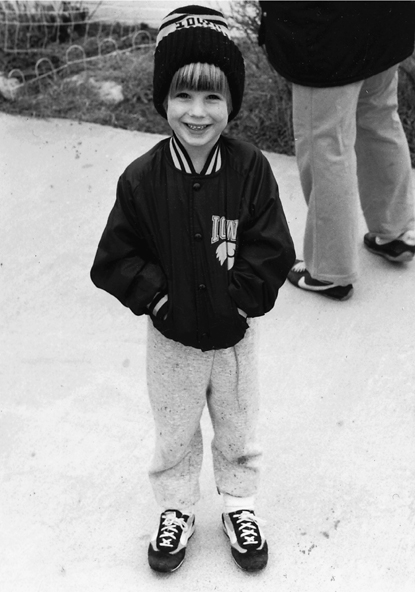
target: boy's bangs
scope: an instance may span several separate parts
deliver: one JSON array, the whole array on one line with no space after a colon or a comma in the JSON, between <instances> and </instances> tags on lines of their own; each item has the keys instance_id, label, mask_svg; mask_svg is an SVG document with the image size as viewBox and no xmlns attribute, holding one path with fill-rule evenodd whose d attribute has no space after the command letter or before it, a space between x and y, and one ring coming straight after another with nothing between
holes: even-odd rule
<instances>
[{"instance_id":1,"label":"boy's bangs","mask_svg":"<svg viewBox=\"0 0 415 592\"><path fill-rule=\"evenodd\" d=\"M229 113L232 109L232 104L230 90L226 76L221 69L214 65L205 63L196 63L194 64L189 64L181 68L175 73L170 86L169 96L184 90L203 91L209 91L223 94L227 99Z\"/></svg>"},{"instance_id":2,"label":"boy's bangs","mask_svg":"<svg viewBox=\"0 0 415 592\"><path fill-rule=\"evenodd\" d=\"M172 88L176 85L175 92L187 89L197 91L208 91L219 92L224 94L227 87L227 82L225 74L217 67L211 64L189 64L180 69L175 75L172 81Z\"/></svg>"}]
</instances>

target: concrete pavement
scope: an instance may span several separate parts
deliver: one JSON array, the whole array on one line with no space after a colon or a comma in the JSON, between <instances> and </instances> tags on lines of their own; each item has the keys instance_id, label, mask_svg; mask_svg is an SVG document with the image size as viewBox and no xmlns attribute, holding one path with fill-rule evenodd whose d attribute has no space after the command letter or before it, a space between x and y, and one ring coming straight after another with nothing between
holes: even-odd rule
<instances>
[{"instance_id":1,"label":"concrete pavement","mask_svg":"<svg viewBox=\"0 0 415 592\"><path fill-rule=\"evenodd\" d=\"M146 560L147 541L158 517L146 473L153 442L152 420L145 387L145 323L91 283L88 271L113 200L118 175L131 160L151 147L160 137L64 120L37 120L0 114L0 267L1 343L0 398L0 592L132 592L193 590L198 591L323 592L413 592L415 585L414 463L415 457L415 321L414 308L415 264L393 265L361 249L361 276L351 300L339 303L284 285L274 310L261 320L262 436L265 454L263 480L256 510L265 520L270 549L270 564L262 574L246 575L233 564L220 524L220 505L213 482L209 443L213 434L206 414L203 419L206 455L201 478L202 497L197 510L197 528L182 569L168 577L151 573ZM267 153L280 187L282 200L299 255L306 211L293 158Z\"/></svg>"}]
</instances>

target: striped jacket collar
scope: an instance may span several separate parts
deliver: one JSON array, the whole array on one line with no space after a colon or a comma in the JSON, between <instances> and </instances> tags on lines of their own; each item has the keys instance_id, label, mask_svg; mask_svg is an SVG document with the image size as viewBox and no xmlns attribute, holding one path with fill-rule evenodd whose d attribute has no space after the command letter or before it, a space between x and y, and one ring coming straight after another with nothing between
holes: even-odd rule
<instances>
[{"instance_id":1,"label":"striped jacket collar","mask_svg":"<svg viewBox=\"0 0 415 592\"><path fill-rule=\"evenodd\" d=\"M192 162L187 152L176 136L174 134L170 139L169 145L172 158L175 167L184 172L194 174L198 174L202 176L211 174L219 171L222 165L222 160L220 146L220 137L209 154L203 169L200 173L196 173Z\"/></svg>"}]
</instances>

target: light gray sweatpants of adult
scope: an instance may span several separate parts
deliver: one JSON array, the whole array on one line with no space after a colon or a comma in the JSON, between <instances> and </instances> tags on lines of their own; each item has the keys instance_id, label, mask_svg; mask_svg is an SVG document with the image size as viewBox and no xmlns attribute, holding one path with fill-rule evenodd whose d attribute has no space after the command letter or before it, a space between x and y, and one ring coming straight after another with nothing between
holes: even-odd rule
<instances>
[{"instance_id":1,"label":"light gray sweatpants of adult","mask_svg":"<svg viewBox=\"0 0 415 592\"><path fill-rule=\"evenodd\" d=\"M147 343L147 378L148 390L155 423L156 446L149 473L156 500L163 509L186 509L194 505L200 498L199 478L202 462L203 448L200 421L203 410L207 404L214 431L212 448L215 482L220 493L238 497L254 496L257 492L261 455L261 450L256 439L259 399L257 353L255 323L252 322L243 339L235 347L204 352L166 338L149 321Z\"/></svg>"},{"instance_id":2,"label":"light gray sweatpants of adult","mask_svg":"<svg viewBox=\"0 0 415 592\"><path fill-rule=\"evenodd\" d=\"M328 88L313 88L293 84L293 122L297 160L303 192L308 206L303 253L306 268L314 279L346 285L356 280L358 275L358 211L359 198L368 229L382 239L393 240L405 232L414 229L414 198L409 148L397 110L398 67L394 66L386 71L362 81L343 86Z\"/></svg>"}]
</instances>

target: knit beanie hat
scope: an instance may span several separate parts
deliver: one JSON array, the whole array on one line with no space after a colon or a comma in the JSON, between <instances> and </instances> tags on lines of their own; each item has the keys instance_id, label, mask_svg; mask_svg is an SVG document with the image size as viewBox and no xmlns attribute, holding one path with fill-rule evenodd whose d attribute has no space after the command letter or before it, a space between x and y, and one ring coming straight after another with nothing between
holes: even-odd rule
<instances>
[{"instance_id":1,"label":"knit beanie hat","mask_svg":"<svg viewBox=\"0 0 415 592\"><path fill-rule=\"evenodd\" d=\"M222 13L212 9L196 5L190 5L175 10L168 14L163 20L158 32L156 43L153 82L153 100L156 109L163 117L167 117L163 104L169 91L171 82L175 73L184 66L193 63L203 63L212 64L218 67L223 71L227 78L232 99L232 111L229 115L229 120L233 119L239 111L241 106L244 88L245 72L243 56L235 43L231 40L228 26Z\"/></svg>"}]
</instances>

